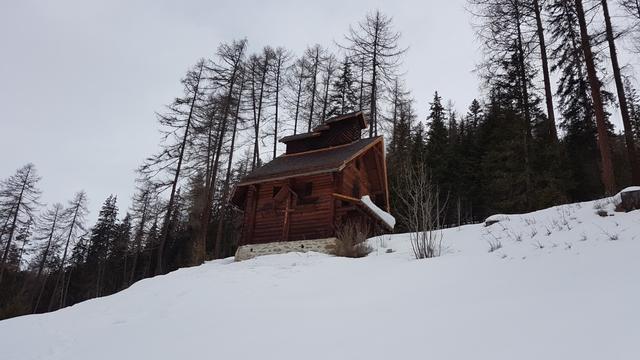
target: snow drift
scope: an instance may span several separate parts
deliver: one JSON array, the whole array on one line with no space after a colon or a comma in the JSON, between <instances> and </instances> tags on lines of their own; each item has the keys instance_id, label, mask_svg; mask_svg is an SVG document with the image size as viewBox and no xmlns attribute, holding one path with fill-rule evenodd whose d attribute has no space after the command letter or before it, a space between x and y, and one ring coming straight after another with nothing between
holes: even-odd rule
<instances>
[{"instance_id":1,"label":"snow drift","mask_svg":"<svg viewBox=\"0 0 640 360\"><path fill-rule=\"evenodd\" d=\"M432 259L414 260L407 235L384 236L369 240L375 251L364 259L347 259L312 253L273 255L237 263L228 258L139 282L121 293L89 301L48 314L25 316L0 322L0 358L7 360L49 359L79 360L90 359L206 359L404 359L408 358L465 359L637 359L640 354L640 260L640 211L613 213L615 197L594 202L565 205L523 215L503 215L492 225L477 224L443 231L444 256Z\"/></svg>"}]
</instances>

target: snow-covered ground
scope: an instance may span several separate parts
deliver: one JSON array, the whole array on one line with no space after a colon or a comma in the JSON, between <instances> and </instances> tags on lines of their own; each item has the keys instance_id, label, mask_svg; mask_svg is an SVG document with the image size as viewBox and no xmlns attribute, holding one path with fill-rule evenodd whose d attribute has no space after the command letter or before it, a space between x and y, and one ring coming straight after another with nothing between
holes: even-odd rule
<instances>
[{"instance_id":1,"label":"snow-covered ground","mask_svg":"<svg viewBox=\"0 0 640 360\"><path fill-rule=\"evenodd\" d=\"M52 359L69 360L102 359L507 359L640 359L640 211L613 213L613 199L557 207L523 215L499 216L501 221L485 228L482 224L444 230L443 243L447 250L438 259L414 260L406 234L370 239L375 251L363 259L338 258L314 253L274 255L236 263L229 258L139 282L126 291L107 297L92 300L49 314L26 316L0 322L0 360Z\"/></svg>"}]
</instances>

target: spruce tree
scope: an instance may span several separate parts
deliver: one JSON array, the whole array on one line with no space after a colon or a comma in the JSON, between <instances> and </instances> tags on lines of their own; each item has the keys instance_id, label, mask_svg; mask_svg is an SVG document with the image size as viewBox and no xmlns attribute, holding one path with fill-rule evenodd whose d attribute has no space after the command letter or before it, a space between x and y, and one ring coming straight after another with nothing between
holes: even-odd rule
<instances>
[{"instance_id":1,"label":"spruce tree","mask_svg":"<svg viewBox=\"0 0 640 360\"><path fill-rule=\"evenodd\" d=\"M345 56L339 70L340 71L338 77L333 81L330 93L329 108L327 118L334 116L346 114L358 110L358 95L352 71L352 66L349 58Z\"/></svg>"},{"instance_id":2,"label":"spruce tree","mask_svg":"<svg viewBox=\"0 0 640 360\"><path fill-rule=\"evenodd\" d=\"M117 200L116 196L110 195L105 201L99 213L98 219L95 225L91 230L90 239L90 243L87 254L86 263L92 274L92 278L93 288L90 294L91 297L97 297L102 296L105 289L105 280L107 259L110 253L115 246L115 241L117 233L117 221L118 209L116 204Z\"/></svg>"},{"instance_id":3,"label":"spruce tree","mask_svg":"<svg viewBox=\"0 0 640 360\"><path fill-rule=\"evenodd\" d=\"M436 91L430 106L430 111L427 119L428 129L426 136L426 160L428 169L431 173L432 181L444 188L448 178L448 131L445 123L446 119L445 109L442 104L442 99Z\"/></svg>"}]
</instances>

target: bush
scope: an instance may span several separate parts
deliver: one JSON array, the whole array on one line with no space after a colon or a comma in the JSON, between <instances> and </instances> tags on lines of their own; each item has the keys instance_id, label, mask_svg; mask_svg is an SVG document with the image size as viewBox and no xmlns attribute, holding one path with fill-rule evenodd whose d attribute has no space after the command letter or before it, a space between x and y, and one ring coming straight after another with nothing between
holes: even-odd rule
<instances>
[{"instance_id":1,"label":"bush","mask_svg":"<svg viewBox=\"0 0 640 360\"><path fill-rule=\"evenodd\" d=\"M365 223L358 221L348 221L337 229L337 240L334 255L344 257L357 258L364 257L371 253L372 249L366 242L369 232L369 228Z\"/></svg>"}]
</instances>

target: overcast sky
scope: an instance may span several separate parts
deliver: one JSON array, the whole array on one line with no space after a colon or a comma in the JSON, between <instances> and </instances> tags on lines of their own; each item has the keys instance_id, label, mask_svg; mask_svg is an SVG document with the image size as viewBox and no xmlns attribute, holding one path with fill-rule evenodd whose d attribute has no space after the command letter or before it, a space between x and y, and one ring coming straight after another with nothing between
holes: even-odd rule
<instances>
[{"instance_id":1,"label":"overcast sky","mask_svg":"<svg viewBox=\"0 0 640 360\"><path fill-rule=\"evenodd\" d=\"M379 1L324 0L320 1L113 1L4 1L0 8L0 135L0 178L5 178L27 162L34 162L42 177L43 203L66 202L77 190L86 189L90 200L91 219L95 219L99 206L109 194L118 194L121 211L127 208L134 188L134 170L144 158L156 150L158 135L154 113L181 93L180 79L197 58L211 56L220 42L246 37L253 51L265 45L284 46L299 55L307 45L318 43L329 46L342 39L349 26L363 19L367 12L377 8L393 17L396 29L402 33L401 44L409 47L403 66L408 87L417 101L416 106L422 119L426 115L427 104L436 89L446 99L454 99L458 111L463 111L478 93L478 80L473 70L479 55L463 0Z\"/></svg>"}]
</instances>

